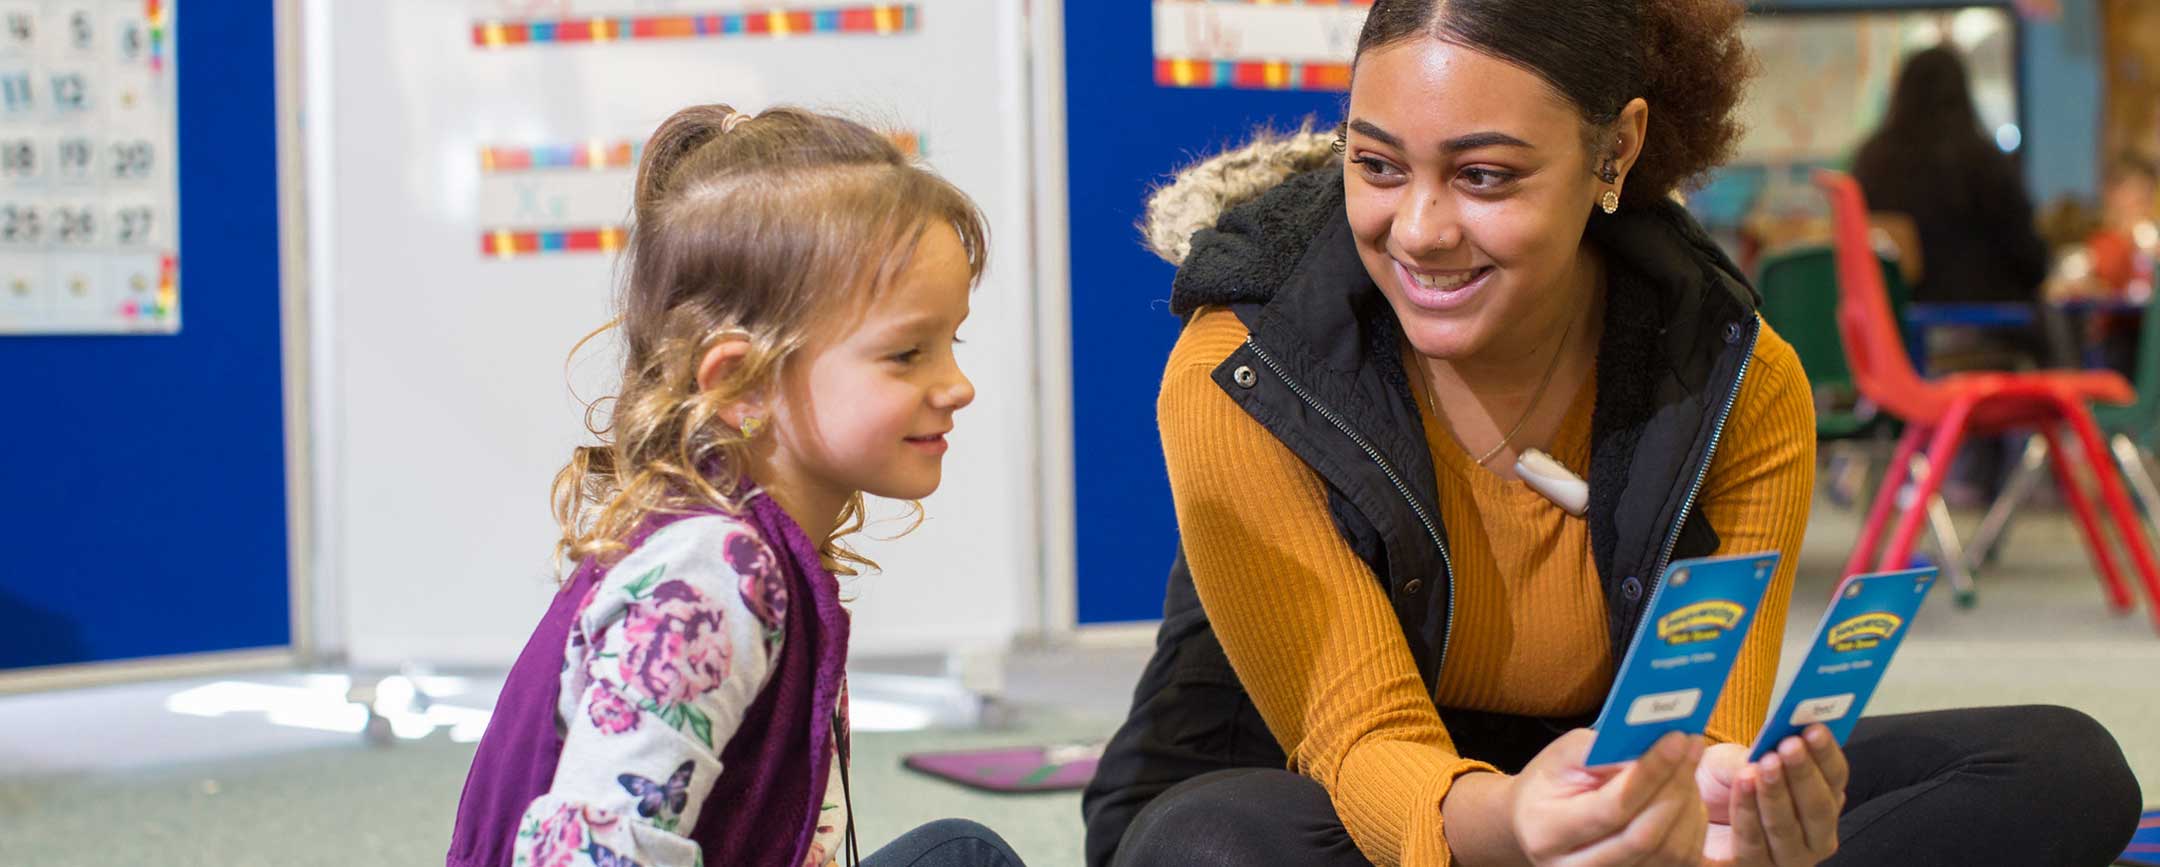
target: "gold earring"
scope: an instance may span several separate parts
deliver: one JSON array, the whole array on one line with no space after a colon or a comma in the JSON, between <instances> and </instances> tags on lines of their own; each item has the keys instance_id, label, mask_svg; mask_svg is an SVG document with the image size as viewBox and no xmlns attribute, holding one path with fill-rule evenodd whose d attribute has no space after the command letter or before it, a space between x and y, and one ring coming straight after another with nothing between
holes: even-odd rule
<instances>
[{"instance_id":1,"label":"gold earring","mask_svg":"<svg viewBox=\"0 0 2160 867\"><path fill-rule=\"evenodd\" d=\"M1606 215L1614 214L1618 209L1620 202L1619 194L1614 190L1609 189L1600 196L1599 205Z\"/></svg>"},{"instance_id":2,"label":"gold earring","mask_svg":"<svg viewBox=\"0 0 2160 867\"><path fill-rule=\"evenodd\" d=\"M765 426L765 420L758 416L746 416L739 425L739 432L743 439L747 440L754 439L761 433Z\"/></svg>"}]
</instances>

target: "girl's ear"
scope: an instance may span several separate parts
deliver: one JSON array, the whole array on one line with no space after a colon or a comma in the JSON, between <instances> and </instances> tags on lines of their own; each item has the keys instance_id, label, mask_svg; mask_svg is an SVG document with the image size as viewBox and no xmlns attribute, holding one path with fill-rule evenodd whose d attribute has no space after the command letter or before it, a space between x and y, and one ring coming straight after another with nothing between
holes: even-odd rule
<instances>
[{"instance_id":1,"label":"girl's ear","mask_svg":"<svg viewBox=\"0 0 2160 867\"><path fill-rule=\"evenodd\" d=\"M700 360L696 375L697 386L700 391L710 390L719 382L733 374L752 349L749 337L730 334L722 337L709 348Z\"/></svg>"},{"instance_id":2,"label":"girl's ear","mask_svg":"<svg viewBox=\"0 0 2160 867\"><path fill-rule=\"evenodd\" d=\"M734 374L753 348L747 335L729 334L716 341L701 358L697 370L696 379L699 391L708 391ZM745 419L764 416L762 405L751 395L745 399L732 402L720 411L722 420L731 427L741 427Z\"/></svg>"}]
</instances>

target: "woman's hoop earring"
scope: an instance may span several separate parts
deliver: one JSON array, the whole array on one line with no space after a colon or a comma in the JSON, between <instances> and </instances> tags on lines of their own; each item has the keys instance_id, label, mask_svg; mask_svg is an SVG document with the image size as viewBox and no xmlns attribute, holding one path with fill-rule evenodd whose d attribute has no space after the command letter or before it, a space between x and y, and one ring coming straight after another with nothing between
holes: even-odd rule
<instances>
[{"instance_id":1,"label":"woman's hoop earring","mask_svg":"<svg viewBox=\"0 0 2160 867\"><path fill-rule=\"evenodd\" d=\"M1603 193L1599 200L1599 207L1608 215L1616 213L1620 203L1620 198L1617 191L1609 189Z\"/></svg>"},{"instance_id":2,"label":"woman's hoop earring","mask_svg":"<svg viewBox=\"0 0 2160 867\"><path fill-rule=\"evenodd\" d=\"M1332 151L1339 156L1347 152L1347 121L1338 126L1335 136L1330 145Z\"/></svg>"}]
</instances>

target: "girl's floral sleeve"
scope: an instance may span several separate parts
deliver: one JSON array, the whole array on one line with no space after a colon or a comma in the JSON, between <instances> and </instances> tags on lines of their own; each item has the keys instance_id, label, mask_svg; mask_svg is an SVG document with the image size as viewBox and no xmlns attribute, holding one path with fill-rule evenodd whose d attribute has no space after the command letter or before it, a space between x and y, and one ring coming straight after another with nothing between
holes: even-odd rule
<instances>
[{"instance_id":1,"label":"girl's floral sleeve","mask_svg":"<svg viewBox=\"0 0 2160 867\"><path fill-rule=\"evenodd\" d=\"M775 557L753 529L731 517L713 516L682 520L661 530L612 568L582 604L568 644L558 724L565 730L565 745L550 792L532 802L520 822L515 861L521 867L620 867L624 865L692 865L700 863L699 849L689 838L705 799L721 772L720 753L766 680L779 647L787 600Z\"/></svg>"}]
</instances>

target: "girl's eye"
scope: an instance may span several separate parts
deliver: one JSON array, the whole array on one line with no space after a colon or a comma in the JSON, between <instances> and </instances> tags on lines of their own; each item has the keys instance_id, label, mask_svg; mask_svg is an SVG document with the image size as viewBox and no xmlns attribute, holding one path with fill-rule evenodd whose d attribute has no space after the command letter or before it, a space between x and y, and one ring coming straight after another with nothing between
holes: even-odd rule
<instances>
[{"instance_id":1,"label":"girl's eye","mask_svg":"<svg viewBox=\"0 0 2160 867\"><path fill-rule=\"evenodd\" d=\"M1501 189L1515 181L1517 176L1512 173L1486 168L1474 168L1464 169L1460 176L1475 190L1490 191Z\"/></svg>"},{"instance_id":2,"label":"girl's eye","mask_svg":"<svg viewBox=\"0 0 2160 867\"><path fill-rule=\"evenodd\" d=\"M922 352L919 348L912 348L888 357L890 361L905 365L914 362L921 356Z\"/></svg>"}]
</instances>

